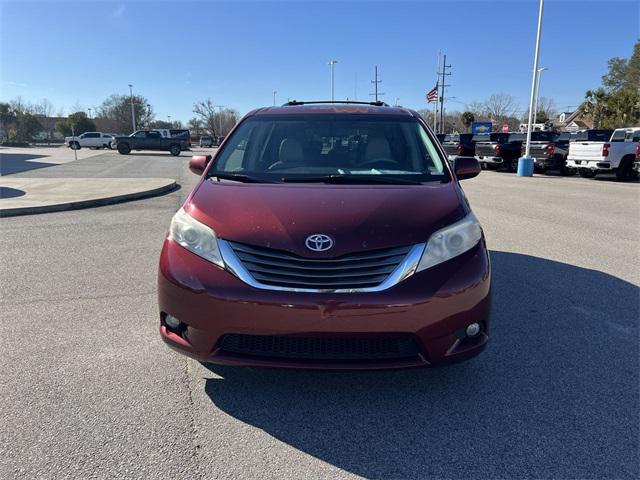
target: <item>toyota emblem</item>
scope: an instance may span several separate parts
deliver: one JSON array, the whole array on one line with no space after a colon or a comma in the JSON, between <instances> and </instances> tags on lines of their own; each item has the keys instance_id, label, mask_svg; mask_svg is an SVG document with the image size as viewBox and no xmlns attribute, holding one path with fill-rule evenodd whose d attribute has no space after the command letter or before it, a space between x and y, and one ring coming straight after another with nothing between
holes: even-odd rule
<instances>
[{"instance_id":1,"label":"toyota emblem","mask_svg":"<svg viewBox=\"0 0 640 480\"><path fill-rule=\"evenodd\" d=\"M309 250L317 252L321 252L326 251L332 248L334 243L332 239L328 235L322 234L314 234L307 237L305 241L305 245Z\"/></svg>"}]
</instances>

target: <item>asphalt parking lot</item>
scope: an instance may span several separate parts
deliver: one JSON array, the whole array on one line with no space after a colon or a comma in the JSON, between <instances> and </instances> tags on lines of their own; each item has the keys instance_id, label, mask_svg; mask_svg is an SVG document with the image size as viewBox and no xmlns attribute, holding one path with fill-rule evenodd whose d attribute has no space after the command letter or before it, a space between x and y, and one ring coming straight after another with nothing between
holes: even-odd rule
<instances>
[{"instance_id":1,"label":"asphalt parking lot","mask_svg":"<svg viewBox=\"0 0 640 480\"><path fill-rule=\"evenodd\" d=\"M182 187L164 196L100 208L0 219L0 335L3 340L0 415L4 420L0 435L0 478L507 478L638 478L640 419L639 337L640 299L640 184L553 176L520 177L488 171L462 184L485 230L493 264L493 303L491 343L483 354L469 362L445 368L364 373L306 372L205 366L169 351L158 337L155 289L158 255L170 219L198 178L187 170L188 155L173 157L163 153L124 156L108 152L71 162L12 173L32 177L174 177Z\"/></svg>"}]
</instances>

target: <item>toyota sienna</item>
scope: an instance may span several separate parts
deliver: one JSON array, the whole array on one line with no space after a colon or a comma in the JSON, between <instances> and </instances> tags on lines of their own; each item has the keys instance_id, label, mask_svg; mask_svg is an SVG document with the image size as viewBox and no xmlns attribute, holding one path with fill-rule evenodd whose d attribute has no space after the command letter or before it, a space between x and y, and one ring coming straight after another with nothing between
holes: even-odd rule
<instances>
[{"instance_id":1,"label":"toyota sienna","mask_svg":"<svg viewBox=\"0 0 640 480\"><path fill-rule=\"evenodd\" d=\"M189 165L201 178L173 219L161 253L158 280L160 336L172 348L201 361L235 365L331 369L375 369L442 365L472 357L482 351L488 340L490 300L490 264L482 230L458 182L477 175L481 168L473 157L458 157L451 167L432 130L415 111L380 103L332 102L290 102L282 106L257 109L243 117L213 156L193 156Z\"/></svg>"}]
</instances>

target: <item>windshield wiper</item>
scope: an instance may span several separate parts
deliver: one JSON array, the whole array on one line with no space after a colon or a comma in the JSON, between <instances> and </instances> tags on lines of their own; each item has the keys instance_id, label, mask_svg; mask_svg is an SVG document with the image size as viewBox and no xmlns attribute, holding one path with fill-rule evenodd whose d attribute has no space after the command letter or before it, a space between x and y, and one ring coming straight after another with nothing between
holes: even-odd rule
<instances>
[{"instance_id":1,"label":"windshield wiper","mask_svg":"<svg viewBox=\"0 0 640 480\"><path fill-rule=\"evenodd\" d=\"M332 175L309 177L282 177L280 181L287 183L316 183L339 184L400 184L421 185L421 181L402 178L397 178L380 175L367 175L353 174L349 175L341 174L332 174Z\"/></svg>"},{"instance_id":2,"label":"windshield wiper","mask_svg":"<svg viewBox=\"0 0 640 480\"><path fill-rule=\"evenodd\" d=\"M219 182L219 180L229 180L241 182L246 183L274 183L274 182L260 178L251 176L244 174L228 173L216 172L212 172L208 178L212 181L217 178Z\"/></svg>"}]
</instances>

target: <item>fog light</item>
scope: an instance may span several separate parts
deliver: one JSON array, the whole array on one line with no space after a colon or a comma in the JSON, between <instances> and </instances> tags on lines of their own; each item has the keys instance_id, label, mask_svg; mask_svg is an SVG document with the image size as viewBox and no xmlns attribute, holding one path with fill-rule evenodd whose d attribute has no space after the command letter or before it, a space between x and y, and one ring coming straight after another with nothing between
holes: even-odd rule
<instances>
[{"instance_id":1,"label":"fog light","mask_svg":"<svg viewBox=\"0 0 640 480\"><path fill-rule=\"evenodd\" d=\"M472 323L466 327L466 335L469 337L473 337L477 336L480 332L481 328L480 324L476 323Z\"/></svg>"},{"instance_id":2,"label":"fog light","mask_svg":"<svg viewBox=\"0 0 640 480\"><path fill-rule=\"evenodd\" d=\"M167 314L165 318L165 323L168 328L175 330L179 329L182 323L176 318L172 316Z\"/></svg>"}]
</instances>

